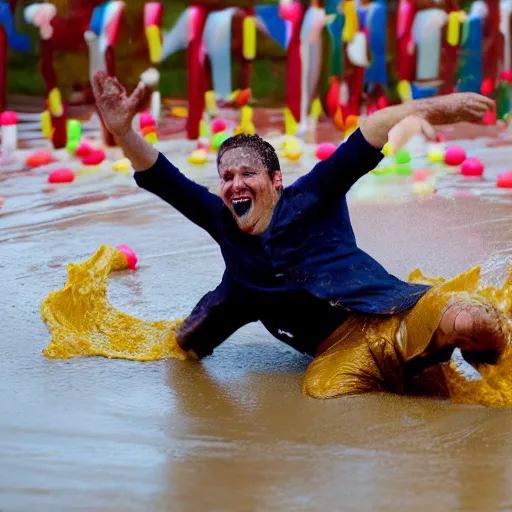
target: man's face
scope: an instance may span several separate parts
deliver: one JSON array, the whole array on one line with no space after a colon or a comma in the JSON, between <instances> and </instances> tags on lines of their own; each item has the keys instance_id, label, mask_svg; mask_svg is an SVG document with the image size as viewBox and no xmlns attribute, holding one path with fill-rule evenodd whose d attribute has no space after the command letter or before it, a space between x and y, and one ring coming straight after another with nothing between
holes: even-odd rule
<instances>
[{"instance_id":1,"label":"man's face","mask_svg":"<svg viewBox=\"0 0 512 512\"><path fill-rule=\"evenodd\" d=\"M225 204L232 213L240 229L247 233L255 235L263 233L267 228L271 220L275 205L277 204L282 186L282 177L280 171L275 171L272 178L262 160L254 150L241 147L237 147L226 151L221 158L218 169L221 180L220 195Z\"/></svg>"}]
</instances>

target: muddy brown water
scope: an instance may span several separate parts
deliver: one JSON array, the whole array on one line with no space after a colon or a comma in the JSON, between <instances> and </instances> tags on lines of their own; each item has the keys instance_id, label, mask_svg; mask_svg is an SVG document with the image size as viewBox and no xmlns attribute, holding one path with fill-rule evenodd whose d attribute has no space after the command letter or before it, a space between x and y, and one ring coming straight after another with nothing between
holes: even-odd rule
<instances>
[{"instance_id":1,"label":"muddy brown water","mask_svg":"<svg viewBox=\"0 0 512 512\"><path fill-rule=\"evenodd\" d=\"M202 295L218 284L224 266L214 241L168 206L136 187L130 176L105 172L79 178L72 184L52 188L45 181L49 167L28 172L0 169L0 195L7 197L0 215L0 272L2 287L0 335L0 508L1 512L67 511L381 511L488 511L512 509L512 467L512 410L454 405L446 401L379 394L320 402L302 395L302 376L310 359L277 342L257 323L241 329L201 364L175 361L143 363L97 358L58 361L45 359L41 353L50 337L39 316L39 305L50 290L61 287L66 279L65 263L87 259L101 244L129 244L140 254L140 270L115 274L109 290L112 303L123 311L148 319L184 317ZM417 265L427 274L451 276L481 262L488 280L498 280L511 258L510 226L512 194L495 189L495 175L512 164L512 147L486 147L486 141L465 141L465 146L487 164L485 180L466 180L454 173L439 177L436 196L414 194L410 178L381 179L371 175L351 191L350 202L354 226L361 246L402 279ZM190 177L214 187L216 178L213 164L196 169L183 164L190 148L183 143L167 149ZM311 167L307 154L299 165L283 163L287 183Z\"/></svg>"}]
</instances>

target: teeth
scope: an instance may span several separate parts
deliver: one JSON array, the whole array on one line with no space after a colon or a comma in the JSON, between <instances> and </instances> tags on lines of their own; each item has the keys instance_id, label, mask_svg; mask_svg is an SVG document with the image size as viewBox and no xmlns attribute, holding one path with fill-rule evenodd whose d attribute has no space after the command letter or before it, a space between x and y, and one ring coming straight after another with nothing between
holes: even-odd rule
<instances>
[{"instance_id":1,"label":"teeth","mask_svg":"<svg viewBox=\"0 0 512 512\"><path fill-rule=\"evenodd\" d=\"M247 198L242 198L244 199L237 199L233 200L233 206L235 213L239 218L248 212L250 208L252 203L251 199Z\"/></svg>"}]
</instances>

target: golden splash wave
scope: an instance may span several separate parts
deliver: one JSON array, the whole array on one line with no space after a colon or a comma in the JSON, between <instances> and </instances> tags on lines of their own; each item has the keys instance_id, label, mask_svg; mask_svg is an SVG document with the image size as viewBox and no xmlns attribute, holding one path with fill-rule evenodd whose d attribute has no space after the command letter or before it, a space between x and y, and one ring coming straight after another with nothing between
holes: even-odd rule
<instances>
[{"instance_id":1,"label":"golden splash wave","mask_svg":"<svg viewBox=\"0 0 512 512\"><path fill-rule=\"evenodd\" d=\"M141 361L152 361L166 358L187 359L187 355L177 344L174 329L182 321L143 321L119 311L110 304L107 295L108 277L110 272L128 268L126 257L111 246L102 246L90 259L82 263L71 263L67 265L68 279L63 289L51 292L41 305L41 315L51 334L52 338L48 346L43 352L46 357L55 359L94 356L102 356L110 358L120 358Z\"/></svg>"},{"instance_id":2,"label":"golden splash wave","mask_svg":"<svg viewBox=\"0 0 512 512\"><path fill-rule=\"evenodd\" d=\"M67 266L68 278L64 287L50 293L41 305L41 315L51 334L51 341L43 353L46 357L54 359L95 356L143 361L152 361L165 358L188 359L187 354L176 343L175 329L181 321L144 321L118 311L109 303L107 293L109 272L127 269L126 257L111 246L102 246L89 260L82 263L71 263ZM461 374L454 363L443 365L452 400L457 403L476 404L498 407L512 406L512 348L508 348L498 365L479 365L478 370L482 380L469 380ZM462 275L465 290L471 293L477 293L493 301L505 314L508 318L512 318L512 274L502 288L483 287L479 277L481 269L475 268ZM411 282L433 284L445 282L443 278L433 279L424 277L417 269L408 277Z\"/></svg>"},{"instance_id":3,"label":"golden splash wave","mask_svg":"<svg viewBox=\"0 0 512 512\"><path fill-rule=\"evenodd\" d=\"M477 369L481 376L481 380L468 380L458 370L453 361L443 366L449 389L451 400L456 403L471 404L480 404L493 407L503 407L512 406L512 346L508 347L497 365L480 364ZM505 315L507 319L512 319L512 268L506 282L501 288L485 287L480 280L480 268L476 267L472 272L468 272L465 289L471 293L476 293L493 302ZM415 270L409 277L409 281L418 283L433 284L445 282L443 278L434 279L424 277L419 270Z\"/></svg>"}]
</instances>

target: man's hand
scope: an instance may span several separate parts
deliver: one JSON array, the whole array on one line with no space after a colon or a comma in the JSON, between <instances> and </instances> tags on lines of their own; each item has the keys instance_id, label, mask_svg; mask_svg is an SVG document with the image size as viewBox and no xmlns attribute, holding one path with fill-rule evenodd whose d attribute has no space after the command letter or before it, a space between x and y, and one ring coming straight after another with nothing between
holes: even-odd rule
<instances>
[{"instance_id":1,"label":"man's hand","mask_svg":"<svg viewBox=\"0 0 512 512\"><path fill-rule=\"evenodd\" d=\"M125 89L120 83L117 78L108 76L103 71L99 71L93 76L92 86L97 105L107 128L112 135L121 138L128 134L131 129L132 120L144 102L147 95L147 86L141 81L130 96L128 96Z\"/></svg>"},{"instance_id":2,"label":"man's hand","mask_svg":"<svg viewBox=\"0 0 512 512\"><path fill-rule=\"evenodd\" d=\"M484 96L473 93L456 93L422 100L414 100L398 105L385 108L361 120L360 127L362 134L370 144L377 148L382 148L388 141L388 134L398 123L411 116L422 118L432 125L439 125L463 122L480 122L486 113L494 108L494 101Z\"/></svg>"},{"instance_id":3,"label":"man's hand","mask_svg":"<svg viewBox=\"0 0 512 512\"><path fill-rule=\"evenodd\" d=\"M409 116L402 120L391 129L388 135L388 143L390 152L395 152L405 145L413 136L422 135L428 140L433 142L436 138L436 134L432 125L420 116Z\"/></svg>"},{"instance_id":4,"label":"man's hand","mask_svg":"<svg viewBox=\"0 0 512 512\"><path fill-rule=\"evenodd\" d=\"M445 95L418 101L416 114L425 119L433 125L453 124L463 122L480 122L488 111L492 111L495 106L495 102L491 99L485 96L474 93L452 93L454 94Z\"/></svg>"}]
</instances>

